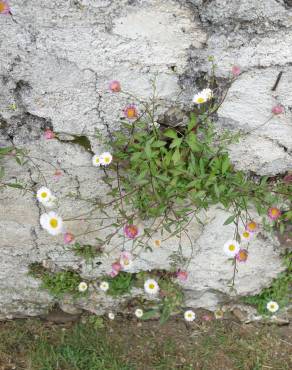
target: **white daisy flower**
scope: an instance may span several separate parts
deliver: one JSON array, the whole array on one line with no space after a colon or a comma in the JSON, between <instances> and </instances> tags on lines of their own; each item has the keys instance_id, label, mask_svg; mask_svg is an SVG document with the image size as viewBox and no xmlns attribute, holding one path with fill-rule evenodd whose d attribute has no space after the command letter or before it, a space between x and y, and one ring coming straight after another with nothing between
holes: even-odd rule
<instances>
[{"instance_id":1,"label":"white daisy flower","mask_svg":"<svg viewBox=\"0 0 292 370\"><path fill-rule=\"evenodd\" d=\"M224 313L223 310L219 309L217 309L214 313L215 318L218 319L222 319L224 317Z\"/></svg>"},{"instance_id":2,"label":"white daisy flower","mask_svg":"<svg viewBox=\"0 0 292 370\"><path fill-rule=\"evenodd\" d=\"M235 256L238 252L240 248L240 247L237 241L235 240L228 240L224 245L224 249L223 247L225 254L229 257L235 257Z\"/></svg>"},{"instance_id":3,"label":"white daisy flower","mask_svg":"<svg viewBox=\"0 0 292 370\"><path fill-rule=\"evenodd\" d=\"M114 313L110 312L109 314L108 312L108 316L110 320L114 320L115 318L115 317Z\"/></svg>"},{"instance_id":4,"label":"white daisy flower","mask_svg":"<svg viewBox=\"0 0 292 370\"><path fill-rule=\"evenodd\" d=\"M95 154L92 158L92 162L93 166L99 167L102 163L101 164L101 159L99 155Z\"/></svg>"},{"instance_id":5,"label":"white daisy flower","mask_svg":"<svg viewBox=\"0 0 292 370\"><path fill-rule=\"evenodd\" d=\"M157 282L153 279L147 279L144 284L144 288L145 292L151 295L154 295L158 293L159 291L159 286Z\"/></svg>"},{"instance_id":6,"label":"white daisy flower","mask_svg":"<svg viewBox=\"0 0 292 370\"><path fill-rule=\"evenodd\" d=\"M206 99L209 100L213 98L213 91L209 88L205 88L207 89L203 89L201 93L203 95L205 95Z\"/></svg>"},{"instance_id":7,"label":"white daisy flower","mask_svg":"<svg viewBox=\"0 0 292 370\"><path fill-rule=\"evenodd\" d=\"M184 319L189 322L194 321L196 316L194 312L192 310L188 310L186 311L185 311L184 315Z\"/></svg>"},{"instance_id":8,"label":"white daisy flower","mask_svg":"<svg viewBox=\"0 0 292 370\"><path fill-rule=\"evenodd\" d=\"M50 201L50 200L52 196L52 192L46 187L41 187L37 192L36 196L37 196L38 201L43 204L45 204Z\"/></svg>"},{"instance_id":9,"label":"white daisy flower","mask_svg":"<svg viewBox=\"0 0 292 370\"><path fill-rule=\"evenodd\" d=\"M80 285L79 283L78 288L79 292L85 292L88 288L88 286L86 282L80 282Z\"/></svg>"},{"instance_id":10,"label":"white daisy flower","mask_svg":"<svg viewBox=\"0 0 292 370\"><path fill-rule=\"evenodd\" d=\"M138 309L135 310L135 315L137 318L141 318L143 315L143 310L138 308Z\"/></svg>"},{"instance_id":11,"label":"white daisy flower","mask_svg":"<svg viewBox=\"0 0 292 370\"><path fill-rule=\"evenodd\" d=\"M59 216L54 212L50 212L48 213L42 214L40 218L40 223L43 229L44 229L50 234L55 236L63 232L63 221L61 217Z\"/></svg>"},{"instance_id":12,"label":"white daisy flower","mask_svg":"<svg viewBox=\"0 0 292 370\"><path fill-rule=\"evenodd\" d=\"M247 230L244 230L241 235L241 239L244 241L249 241L252 237L252 233Z\"/></svg>"},{"instance_id":13,"label":"white daisy flower","mask_svg":"<svg viewBox=\"0 0 292 370\"><path fill-rule=\"evenodd\" d=\"M109 288L109 283L105 281L104 281L100 283L100 286L99 286L102 291L106 292Z\"/></svg>"},{"instance_id":14,"label":"white daisy flower","mask_svg":"<svg viewBox=\"0 0 292 370\"><path fill-rule=\"evenodd\" d=\"M100 159L101 164L105 166L109 165L112 161L112 156L109 152L105 152L101 154Z\"/></svg>"},{"instance_id":15,"label":"white daisy flower","mask_svg":"<svg viewBox=\"0 0 292 370\"><path fill-rule=\"evenodd\" d=\"M193 98L193 103L195 103L199 105L199 104L203 104L204 103L208 100L205 94L199 93L197 94L195 94Z\"/></svg>"},{"instance_id":16,"label":"white daisy flower","mask_svg":"<svg viewBox=\"0 0 292 370\"><path fill-rule=\"evenodd\" d=\"M278 303L274 301L269 301L266 306L267 310L271 312L272 313L274 313L278 311L279 307Z\"/></svg>"}]
</instances>

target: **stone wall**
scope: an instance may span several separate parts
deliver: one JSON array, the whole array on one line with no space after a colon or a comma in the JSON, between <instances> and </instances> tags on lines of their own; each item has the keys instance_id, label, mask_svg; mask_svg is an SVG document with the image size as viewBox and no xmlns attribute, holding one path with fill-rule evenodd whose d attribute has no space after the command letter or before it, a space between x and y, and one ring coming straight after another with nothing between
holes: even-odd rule
<instances>
[{"instance_id":1,"label":"stone wall","mask_svg":"<svg viewBox=\"0 0 292 370\"><path fill-rule=\"evenodd\" d=\"M262 124L270 115L272 106L280 102L285 108L285 114L274 118L266 125L250 134L239 143L230 148L231 157L236 168L259 175L272 175L283 174L292 167L292 48L292 9L287 0L194 0L190 1L174 0L57 0L51 1L37 0L11 1L13 17L0 15L0 145L14 145L29 150L30 163L20 168L11 157L7 162L6 181L18 180L27 183L34 191L46 183L59 199L59 211L65 219L89 210L90 205L85 199L103 194L105 190L99 171L91 166L91 151L74 141L76 135L88 136L92 152L102 148L95 135L97 129L105 136L112 130L118 130L122 109L130 99L108 91L108 81L115 79L120 80L124 89L145 100L152 92L151 79L155 78L160 99L159 113L164 112L175 106L184 109L190 109L193 95L209 70L208 56L214 56L217 67L216 74L223 87L233 65L239 65L242 73L233 85L218 113L218 127L251 130ZM27 275L29 263L36 261L44 261L56 269L66 266L79 269L83 277L100 276L108 271L119 250L98 260L103 263L92 271L70 252L65 252L62 238L49 236L38 224L42 210L31 192L22 194L16 189L3 189L0 194L1 257L0 262L0 318L36 315L45 312L54 302L53 298L39 288L39 282ZM232 277L232 269L221 252L222 245L233 233L232 226L221 226L228 215L218 208L214 207L202 216L206 221L204 227L194 223L191 229L196 250L189 266L189 280L184 284L187 306L214 309L230 299L227 281ZM283 270L277 241L260 234L251 249L248 263L239 267L237 290L239 295L257 293ZM169 255L177 249L175 239L151 253L142 252L131 270L169 269ZM119 307L119 303L92 289L89 299L77 302L77 306L96 313ZM69 228L77 234L95 225L93 221L79 222L68 223ZM46 127L62 134L62 140L44 140L43 133ZM64 175L58 181L54 181L55 168L63 168ZM271 91L280 70L283 74L276 91ZM82 242L95 243L94 235L89 234ZM191 253L186 240L186 255Z\"/></svg>"}]
</instances>

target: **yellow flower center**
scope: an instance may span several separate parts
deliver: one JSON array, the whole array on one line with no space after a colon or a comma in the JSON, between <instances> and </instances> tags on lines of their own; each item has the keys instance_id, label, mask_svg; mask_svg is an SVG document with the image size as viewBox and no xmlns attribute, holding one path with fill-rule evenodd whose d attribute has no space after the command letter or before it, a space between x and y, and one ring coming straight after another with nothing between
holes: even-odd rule
<instances>
[{"instance_id":1,"label":"yellow flower center","mask_svg":"<svg viewBox=\"0 0 292 370\"><path fill-rule=\"evenodd\" d=\"M248 238L250 234L246 231L244 232L243 233L243 237Z\"/></svg>"},{"instance_id":2,"label":"yellow flower center","mask_svg":"<svg viewBox=\"0 0 292 370\"><path fill-rule=\"evenodd\" d=\"M134 108L128 108L127 111L127 117L130 118L134 118L136 116L136 112Z\"/></svg>"},{"instance_id":3,"label":"yellow flower center","mask_svg":"<svg viewBox=\"0 0 292 370\"><path fill-rule=\"evenodd\" d=\"M274 208L271 210L271 214L274 216L278 215L278 209Z\"/></svg>"},{"instance_id":4,"label":"yellow flower center","mask_svg":"<svg viewBox=\"0 0 292 370\"><path fill-rule=\"evenodd\" d=\"M41 195L42 198L46 198L47 197L47 193L46 192L42 192Z\"/></svg>"},{"instance_id":5,"label":"yellow flower center","mask_svg":"<svg viewBox=\"0 0 292 370\"><path fill-rule=\"evenodd\" d=\"M256 223L255 222L251 222L248 224L248 228L252 230L255 230L256 228Z\"/></svg>"},{"instance_id":6,"label":"yellow flower center","mask_svg":"<svg viewBox=\"0 0 292 370\"><path fill-rule=\"evenodd\" d=\"M0 12L4 11L5 9L6 11L6 4L4 2L0 1Z\"/></svg>"},{"instance_id":7,"label":"yellow flower center","mask_svg":"<svg viewBox=\"0 0 292 370\"><path fill-rule=\"evenodd\" d=\"M198 103L204 103L205 101L206 100L202 97L198 97L197 100Z\"/></svg>"},{"instance_id":8,"label":"yellow flower center","mask_svg":"<svg viewBox=\"0 0 292 370\"><path fill-rule=\"evenodd\" d=\"M192 316L192 314L190 312L188 315L188 318L191 318Z\"/></svg>"},{"instance_id":9,"label":"yellow flower center","mask_svg":"<svg viewBox=\"0 0 292 370\"><path fill-rule=\"evenodd\" d=\"M58 224L58 220L56 218L52 218L50 221L50 226L53 228L57 228Z\"/></svg>"},{"instance_id":10,"label":"yellow flower center","mask_svg":"<svg viewBox=\"0 0 292 370\"><path fill-rule=\"evenodd\" d=\"M95 161L97 162L95 163L99 163L100 161L98 157L97 157Z\"/></svg>"},{"instance_id":11,"label":"yellow flower center","mask_svg":"<svg viewBox=\"0 0 292 370\"><path fill-rule=\"evenodd\" d=\"M152 283L150 283L149 286L150 289L154 289L155 287L156 286Z\"/></svg>"},{"instance_id":12,"label":"yellow flower center","mask_svg":"<svg viewBox=\"0 0 292 370\"><path fill-rule=\"evenodd\" d=\"M274 309L275 307L274 303L273 305L272 303L270 306L270 309Z\"/></svg>"},{"instance_id":13,"label":"yellow flower center","mask_svg":"<svg viewBox=\"0 0 292 370\"><path fill-rule=\"evenodd\" d=\"M235 249L235 247L232 243L230 246L229 244L229 249L230 251L234 251Z\"/></svg>"},{"instance_id":14,"label":"yellow flower center","mask_svg":"<svg viewBox=\"0 0 292 370\"><path fill-rule=\"evenodd\" d=\"M156 247L160 247L161 243L161 241L159 240L155 240L154 243Z\"/></svg>"},{"instance_id":15,"label":"yellow flower center","mask_svg":"<svg viewBox=\"0 0 292 370\"><path fill-rule=\"evenodd\" d=\"M104 160L107 164L108 163L110 162L110 158L109 157L105 157Z\"/></svg>"},{"instance_id":16,"label":"yellow flower center","mask_svg":"<svg viewBox=\"0 0 292 370\"><path fill-rule=\"evenodd\" d=\"M124 260L124 265L129 265L129 260L127 259Z\"/></svg>"}]
</instances>

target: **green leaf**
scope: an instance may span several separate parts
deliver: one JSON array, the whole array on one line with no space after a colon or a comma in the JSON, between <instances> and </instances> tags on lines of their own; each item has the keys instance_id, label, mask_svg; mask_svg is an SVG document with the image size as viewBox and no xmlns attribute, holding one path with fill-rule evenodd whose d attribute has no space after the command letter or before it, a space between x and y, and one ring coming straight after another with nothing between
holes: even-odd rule
<instances>
[{"instance_id":1,"label":"green leaf","mask_svg":"<svg viewBox=\"0 0 292 370\"><path fill-rule=\"evenodd\" d=\"M167 129L163 132L164 136L175 139L177 138L177 134L175 130L171 129Z\"/></svg>"},{"instance_id":2,"label":"green leaf","mask_svg":"<svg viewBox=\"0 0 292 370\"><path fill-rule=\"evenodd\" d=\"M177 164L180 160L181 156L180 153L179 148L177 148L172 156L172 160L174 164Z\"/></svg>"},{"instance_id":3,"label":"green leaf","mask_svg":"<svg viewBox=\"0 0 292 370\"><path fill-rule=\"evenodd\" d=\"M181 147L180 146L182 142L182 139L180 138L176 138L178 139L174 139L170 145L169 148Z\"/></svg>"},{"instance_id":4,"label":"green leaf","mask_svg":"<svg viewBox=\"0 0 292 370\"><path fill-rule=\"evenodd\" d=\"M195 152L200 152L201 150L201 148L197 140L197 139L196 135L192 132L190 132L187 137L186 140L186 141L188 145L194 153Z\"/></svg>"},{"instance_id":5,"label":"green leaf","mask_svg":"<svg viewBox=\"0 0 292 370\"><path fill-rule=\"evenodd\" d=\"M0 155L5 155L12 151L13 149L14 151L14 147L3 147L5 148L0 148Z\"/></svg>"},{"instance_id":6,"label":"green leaf","mask_svg":"<svg viewBox=\"0 0 292 370\"><path fill-rule=\"evenodd\" d=\"M230 161L228 157L226 157L223 162L222 165L222 173L225 174L230 166Z\"/></svg>"},{"instance_id":7,"label":"green leaf","mask_svg":"<svg viewBox=\"0 0 292 370\"><path fill-rule=\"evenodd\" d=\"M166 145L166 142L165 141L157 140L159 141L155 141L152 145L153 148L156 148L161 147Z\"/></svg>"},{"instance_id":8,"label":"green leaf","mask_svg":"<svg viewBox=\"0 0 292 370\"><path fill-rule=\"evenodd\" d=\"M158 310L156 309L154 309L143 313L143 315L141 319L143 320L147 320L152 318L156 316L158 312Z\"/></svg>"},{"instance_id":9,"label":"green leaf","mask_svg":"<svg viewBox=\"0 0 292 370\"><path fill-rule=\"evenodd\" d=\"M235 219L237 216L238 215L232 215L228 217L225 221L223 225L227 225L232 223Z\"/></svg>"}]
</instances>

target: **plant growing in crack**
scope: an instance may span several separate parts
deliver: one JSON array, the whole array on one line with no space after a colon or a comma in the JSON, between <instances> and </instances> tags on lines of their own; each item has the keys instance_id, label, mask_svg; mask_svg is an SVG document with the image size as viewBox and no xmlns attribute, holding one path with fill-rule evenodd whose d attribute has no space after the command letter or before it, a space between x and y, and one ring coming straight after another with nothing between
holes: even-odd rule
<instances>
[{"instance_id":1,"label":"plant growing in crack","mask_svg":"<svg viewBox=\"0 0 292 370\"><path fill-rule=\"evenodd\" d=\"M234 236L221 247L229 259L232 271L229 287L234 290L238 264L247 262L251 241L261 229L270 230L277 228L284 232L287 223L292 220L291 201L292 180L276 179L265 177L253 179L242 171L236 171L229 158L227 146L249 132L234 135L227 132L219 134L214 127L213 118L228 92L218 102L213 90L217 82L213 74L209 87L196 94L193 99L194 107L190 114L188 123L184 126L172 127L159 126L156 112L159 99L155 83L153 83L153 95L147 103L124 91L119 81L114 81L109 85L112 93L125 95L130 102L123 110L125 116L121 123L121 130L112 132L108 129L109 139L104 141L105 151L93 154L92 163L102 175L102 179L108 190L105 194L87 200L91 206L88 211L72 216L62 217L55 211L45 211L40 218L40 225L52 236L63 234L66 245L90 234L98 235L98 247L103 248L115 245L108 253L118 248L122 250L121 258L112 263L111 275L113 279L111 291L130 291L131 283L128 272L142 251L149 250L165 245L172 239L176 240L177 250L172 255L172 267L184 277L190 260L195 257L194 244L189 232L193 220L204 225L201 214L212 206L217 205L229 212L230 216L225 220L224 225L234 224ZM37 190L37 198L44 208L57 208L56 197L46 185ZM88 261L94 257L92 247L88 245L82 245L77 241L71 250ZM67 230L66 225L69 220L72 224L90 220L98 225L94 228L89 228L79 233ZM163 317L167 317L170 306L176 306L176 300L166 297ZM46 140L59 139L60 133L55 133L50 129L45 132ZM255 208L263 221L256 222L250 212L250 207ZM190 256L184 256L187 242L192 252ZM277 108L272 111L273 115L283 113L283 109ZM26 155L27 160L36 165L35 158ZM263 127L271 120L272 116L258 127ZM83 139L82 143L88 145L88 141ZM45 177L39 169L41 178ZM127 248L128 256L124 256Z\"/></svg>"}]
</instances>

